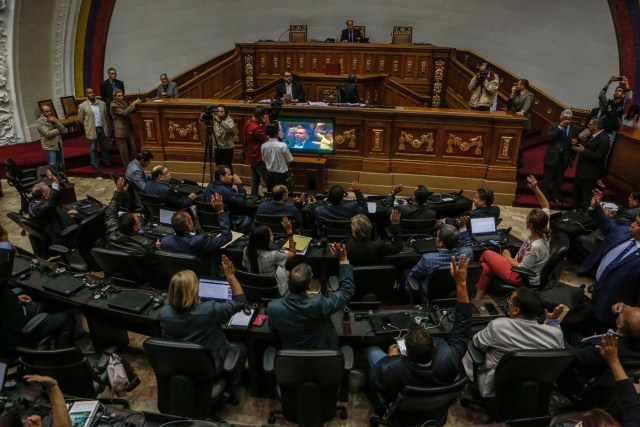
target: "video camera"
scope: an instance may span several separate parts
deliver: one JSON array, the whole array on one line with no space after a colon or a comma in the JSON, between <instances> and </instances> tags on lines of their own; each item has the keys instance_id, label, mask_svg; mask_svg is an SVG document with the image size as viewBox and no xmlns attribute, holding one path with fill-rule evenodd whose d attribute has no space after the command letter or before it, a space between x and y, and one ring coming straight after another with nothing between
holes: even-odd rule
<instances>
[{"instance_id":1,"label":"video camera","mask_svg":"<svg viewBox=\"0 0 640 427\"><path fill-rule=\"evenodd\" d=\"M282 101L276 99L271 102L271 108L268 114L269 114L269 118L271 123L275 123L277 120L283 108Z\"/></svg>"},{"instance_id":2,"label":"video camera","mask_svg":"<svg viewBox=\"0 0 640 427\"><path fill-rule=\"evenodd\" d=\"M213 114L215 111L215 107L210 105L209 106L205 106L205 107L201 116L200 121L202 124L208 127L212 127L213 126L214 118Z\"/></svg>"}]
</instances>

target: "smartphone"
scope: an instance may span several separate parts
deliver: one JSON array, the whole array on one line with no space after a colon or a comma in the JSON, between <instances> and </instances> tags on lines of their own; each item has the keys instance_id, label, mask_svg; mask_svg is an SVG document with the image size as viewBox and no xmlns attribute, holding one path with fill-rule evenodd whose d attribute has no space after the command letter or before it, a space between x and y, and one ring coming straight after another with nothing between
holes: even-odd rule
<instances>
[{"instance_id":1,"label":"smartphone","mask_svg":"<svg viewBox=\"0 0 640 427\"><path fill-rule=\"evenodd\" d=\"M258 326L262 326L267 317L266 315L262 314L258 314L254 320L253 323L253 325Z\"/></svg>"},{"instance_id":2,"label":"smartphone","mask_svg":"<svg viewBox=\"0 0 640 427\"><path fill-rule=\"evenodd\" d=\"M396 342L402 355L406 355L407 349L406 351L406 346L404 338L399 338L395 340L397 341Z\"/></svg>"},{"instance_id":3,"label":"smartphone","mask_svg":"<svg viewBox=\"0 0 640 427\"><path fill-rule=\"evenodd\" d=\"M613 80L616 81L623 81L624 78L622 76L618 76Z\"/></svg>"},{"instance_id":4,"label":"smartphone","mask_svg":"<svg viewBox=\"0 0 640 427\"><path fill-rule=\"evenodd\" d=\"M87 209L92 207L92 205L90 204L86 204L79 207L82 209Z\"/></svg>"}]
</instances>

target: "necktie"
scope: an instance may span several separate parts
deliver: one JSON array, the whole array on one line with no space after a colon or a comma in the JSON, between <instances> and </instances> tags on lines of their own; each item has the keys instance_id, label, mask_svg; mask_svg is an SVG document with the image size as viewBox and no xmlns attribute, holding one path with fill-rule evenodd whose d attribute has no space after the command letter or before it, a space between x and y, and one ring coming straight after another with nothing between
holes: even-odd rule
<instances>
[{"instance_id":1,"label":"necktie","mask_svg":"<svg viewBox=\"0 0 640 427\"><path fill-rule=\"evenodd\" d=\"M568 126L563 129L563 135L562 144L560 148L560 152L563 153L567 144L568 140Z\"/></svg>"},{"instance_id":2,"label":"necktie","mask_svg":"<svg viewBox=\"0 0 640 427\"><path fill-rule=\"evenodd\" d=\"M617 267L624 257L629 251L633 247L637 245L635 239L631 239L626 247L620 252L616 258L607 265L603 271L600 277L600 281L613 269Z\"/></svg>"},{"instance_id":3,"label":"necktie","mask_svg":"<svg viewBox=\"0 0 640 427\"><path fill-rule=\"evenodd\" d=\"M348 41L353 42L353 30L350 30L350 40Z\"/></svg>"}]
</instances>

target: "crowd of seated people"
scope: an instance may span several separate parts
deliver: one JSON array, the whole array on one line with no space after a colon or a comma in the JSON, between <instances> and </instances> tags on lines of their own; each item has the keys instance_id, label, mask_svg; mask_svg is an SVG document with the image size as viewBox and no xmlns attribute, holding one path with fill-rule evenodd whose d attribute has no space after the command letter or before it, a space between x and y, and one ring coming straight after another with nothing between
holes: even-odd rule
<instances>
[{"instance_id":1,"label":"crowd of seated people","mask_svg":"<svg viewBox=\"0 0 640 427\"><path fill-rule=\"evenodd\" d=\"M401 251L404 246L399 224L405 214L413 219L434 219L435 213L428 205L429 190L418 185L413 192L413 203L392 208L396 196L404 187L397 185L380 205L389 207L389 239L381 239L367 214L369 208L356 180L351 187L356 200L347 200L344 188L337 184L329 190L326 204L315 207L315 224L338 220L351 222L346 243L329 243L329 250L338 258L339 286L333 293L312 295L308 292L313 276L311 265L299 262L287 271L287 263L296 264L296 246L293 236L294 221L302 224L300 210L306 201L303 193L291 205L287 186L279 185L272 189L272 200L264 201L259 208L264 214L281 215L289 250L274 247L274 233L266 226L250 226L247 245L242 254L242 266L249 272L275 275L281 297L268 303L269 323L284 348L309 349L339 349L338 337L332 318L354 296L353 266L381 264L387 256ZM168 304L159 311L163 334L167 337L199 342L212 349L216 365L221 364L230 345L220 325L221 320L244 306L246 299L235 276L233 263L223 255L222 246L231 240L231 229L237 228L226 208L247 207L247 196L238 177L231 174L228 166L216 167L216 177L203 194L219 218L220 233L215 235L199 233L197 219L189 209L176 212L171 221L175 234L165 236L159 242L140 233L142 228L141 215L135 212L124 212L123 199L129 188L125 179L118 179L113 197L106 210L106 247L124 251L144 262L151 263L156 248L195 255L211 268L211 275L219 275L220 262L234 298L227 303L199 302L197 276L192 272L177 273L170 281ZM434 269L449 264L456 286L457 301L454 325L446 340L431 337L423 327L410 327L405 337L407 352L403 355L395 345L385 351L376 347L367 349L363 369L369 370L368 392L376 410L381 413L404 385L431 386L450 384L459 376L474 375L465 354L470 334L471 305L466 282L467 265L475 257L466 224L475 215L499 216L499 207L493 205L493 192L487 188L479 188L474 198L474 208L444 222L435 232L437 251L425 253L408 274L421 282L421 293L426 299L430 276ZM584 375L584 364L593 364L593 369L602 370L604 365L595 345L610 345L605 339L580 341L560 328L560 321L568 311L562 304L547 312L544 324L539 321L544 311L533 280L526 286L514 277L510 283L519 287L506 300L507 317L493 320L470 341L486 354L485 365L478 370L481 378L472 378L480 385L479 394L487 397L493 394L492 373L503 355L513 349L567 349L576 355L575 375ZM601 193L594 191L590 212L606 237L582 268L596 268L595 316L604 326L615 317L621 363L637 356L638 292L631 288L640 269L635 258L640 240L640 215L629 225L617 225L600 208ZM526 266L539 275L549 255L549 204L531 176L527 183L542 205L527 214L526 226L530 234L515 257L486 250L480 259L483 269L475 299L482 299L494 274L509 282L510 268L515 265ZM196 199L195 195L179 196L162 176L171 175L165 165L152 169L152 180L146 183L145 191L154 182L165 191L165 203L175 207L189 206ZM45 188L37 203L47 202L55 189ZM503 266L496 266L492 257L499 257ZM601 310L607 304L607 314Z\"/></svg>"}]
</instances>

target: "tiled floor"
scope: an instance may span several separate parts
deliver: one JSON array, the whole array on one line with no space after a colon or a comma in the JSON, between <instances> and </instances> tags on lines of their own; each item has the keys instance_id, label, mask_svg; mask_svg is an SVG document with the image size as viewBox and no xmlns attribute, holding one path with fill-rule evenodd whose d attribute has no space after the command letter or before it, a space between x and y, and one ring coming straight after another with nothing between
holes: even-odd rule
<instances>
[{"instance_id":1,"label":"tiled floor","mask_svg":"<svg viewBox=\"0 0 640 427\"><path fill-rule=\"evenodd\" d=\"M131 361L142 381L141 385L127 396L135 410L157 411L155 377L142 352L142 343L146 337L130 333L132 351L127 351L124 355ZM250 397L246 389L242 388L239 392L240 404L236 406L226 405L216 409L216 415L230 422L252 425L263 425L266 421L269 410L279 407L275 400ZM31 248L27 236L20 236L20 228L7 218L7 212L18 212L20 205L18 193L3 180L2 185L5 195L0 201L0 222L8 231L12 243L30 250ZM347 408L350 416L344 421L337 419L326 424L329 426L367 426L369 417L374 414L364 393L351 394ZM113 193L114 185L110 179L69 178L75 185L76 195L80 198L88 194L107 203ZM513 227L512 234L521 239L526 238L525 218L529 209L501 206L503 220L501 227ZM450 410L448 426L469 426L484 422L483 416L465 409L456 403ZM561 277L562 282L576 285L587 282L584 278L577 278L575 274L575 264L567 262ZM78 343L84 348L89 349L92 343L85 338ZM278 424L291 425L279 419Z\"/></svg>"}]
</instances>

